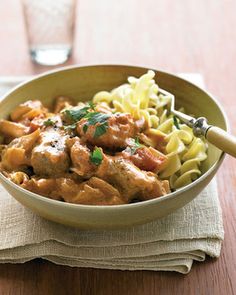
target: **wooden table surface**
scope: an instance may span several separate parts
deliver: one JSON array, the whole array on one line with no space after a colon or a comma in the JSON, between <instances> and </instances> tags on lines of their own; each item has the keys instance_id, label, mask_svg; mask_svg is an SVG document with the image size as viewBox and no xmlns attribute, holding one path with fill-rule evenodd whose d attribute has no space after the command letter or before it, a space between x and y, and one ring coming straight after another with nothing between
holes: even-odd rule
<instances>
[{"instance_id":1,"label":"wooden table surface","mask_svg":"<svg viewBox=\"0 0 236 295\"><path fill-rule=\"evenodd\" d=\"M236 124L236 28L236 0L230 0L121 0L117 1L105 0L78 0L75 45L73 56L67 64L102 63L115 63L141 65L175 73L184 72L198 72L203 73L208 90L218 97L227 113L232 129L232 133L236 134L234 128ZM206 262L200 263L195 262L191 271L188 275L173 273L142 271L132 272L73 268L55 265L39 259L28 263L15 265L0 265L0 294L138 294L228 294L236 294L236 198L235 194L236 186L236 160L227 157L218 174L218 185L223 213L225 232L225 238L220 258L216 260L208 258ZM33 65L29 58L20 0L0 0L0 75L26 75L42 72L46 68Z\"/></svg>"}]
</instances>

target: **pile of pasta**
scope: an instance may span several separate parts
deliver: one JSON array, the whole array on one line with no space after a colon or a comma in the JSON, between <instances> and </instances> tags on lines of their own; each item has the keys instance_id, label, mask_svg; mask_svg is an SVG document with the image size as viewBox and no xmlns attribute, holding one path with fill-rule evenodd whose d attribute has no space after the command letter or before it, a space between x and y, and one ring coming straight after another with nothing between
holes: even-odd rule
<instances>
[{"instance_id":1,"label":"pile of pasta","mask_svg":"<svg viewBox=\"0 0 236 295\"><path fill-rule=\"evenodd\" d=\"M201 175L201 164L207 157L207 145L204 139L195 137L191 128L181 122L169 112L169 108L171 96L167 95L163 95L159 93L159 88L154 79L155 75L154 71L150 70L139 78L131 77L128 78L128 83L122 85L110 91L99 91L93 98L93 103L98 104L105 105L113 110L113 112L130 113L137 121L143 117L148 127L147 134L140 139L148 146L155 147L156 143L153 139L164 135L166 143L165 148L162 152L167 156L168 160L164 168L160 171L158 175L161 179L165 179L169 180L172 189L177 189L189 184ZM185 109L180 109L183 113Z\"/></svg>"}]
</instances>

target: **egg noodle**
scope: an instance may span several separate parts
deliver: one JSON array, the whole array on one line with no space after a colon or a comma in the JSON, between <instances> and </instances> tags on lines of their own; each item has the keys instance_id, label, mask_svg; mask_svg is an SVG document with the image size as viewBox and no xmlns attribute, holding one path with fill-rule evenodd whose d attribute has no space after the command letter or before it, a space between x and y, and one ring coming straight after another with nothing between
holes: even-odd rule
<instances>
[{"instance_id":1,"label":"egg noodle","mask_svg":"<svg viewBox=\"0 0 236 295\"><path fill-rule=\"evenodd\" d=\"M167 164L158 174L159 178L169 180L172 189L177 189L190 183L202 174L201 169L201 164L207 157L207 146L204 139L198 138L194 136L192 129L185 124L178 122L176 118L168 112L168 106L172 97L165 95L159 94L159 88L154 79L155 75L154 71L150 70L139 78L132 77L128 77L128 83L122 85L109 92L105 91L98 92L93 98L94 103L108 106L114 112L129 113L137 120L143 118L148 126L148 130L145 136L141 138L144 143L155 148L155 143L152 136L164 135L166 143L164 153L168 158Z\"/></svg>"}]
</instances>

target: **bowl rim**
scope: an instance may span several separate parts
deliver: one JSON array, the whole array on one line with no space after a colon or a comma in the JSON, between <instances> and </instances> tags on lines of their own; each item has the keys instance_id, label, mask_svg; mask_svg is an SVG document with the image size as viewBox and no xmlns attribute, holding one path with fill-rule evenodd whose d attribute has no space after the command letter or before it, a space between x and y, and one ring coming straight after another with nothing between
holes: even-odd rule
<instances>
[{"instance_id":1,"label":"bowl rim","mask_svg":"<svg viewBox=\"0 0 236 295\"><path fill-rule=\"evenodd\" d=\"M7 183L11 186L25 194L35 198L40 201L61 207L68 208L88 210L92 209L98 211L110 210L131 209L142 206L146 206L161 202L164 200L171 199L176 197L182 193L187 191L198 184L206 179L213 171L218 169L222 162L225 157L225 152L222 151L217 161L203 174L197 179L193 182L175 191L163 196L157 198L139 202L135 203L116 205L89 205L69 203L56 200L34 193L21 187L10 180L0 171L0 180ZM12 93L16 91L23 86L28 84L36 80L47 78L49 76L60 72L67 71L79 68L104 67L118 67L126 67L146 70L150 69L164 74L165 75L181 80L185 83L190 84L190 86L195 88L206 93L216 105L222 113L225 125L226 125L226 131L230 130L229 120L221 104L210 92L205 90L193 83L183 78L171 73L164 71L155 69L151 67L142 66L125 64L105 64L88 64L72 65L61 67L43 72L43 73L36 75L27 80L20 83L12 88L8 91L1 97L0 106Z\"/></svg>"}]
</instances>

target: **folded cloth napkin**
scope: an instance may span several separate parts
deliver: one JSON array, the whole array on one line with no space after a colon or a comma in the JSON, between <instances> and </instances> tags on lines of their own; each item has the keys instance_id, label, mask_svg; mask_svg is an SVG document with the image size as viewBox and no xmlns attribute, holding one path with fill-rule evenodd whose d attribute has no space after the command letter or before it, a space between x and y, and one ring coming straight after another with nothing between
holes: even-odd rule
<instances>
[{"instance_id":1,"label":"folded cloth napkin","mask_svg":"<svg viewBox=\"0 0 236 295\"><path fill-rule=\"evenodd\" d=\"M65 226L48 221L36 215L16 201L0 185L0 263L22 263L40 257L58 264L72 266L127 270L151 270L176 271L184 274L190 272L193 260L204 261L206 254L216 258L220 255L221 245L224 235L221 210L218 198L216 180L214 179L203 192L189 204L166 217L147 224L120 230L81 230ZM197 83L201 82L201 75L184 75Z\"/></svg>"}]
</instances>

